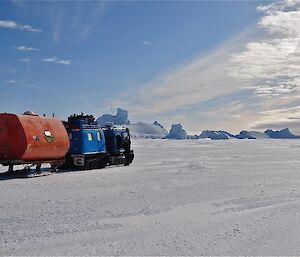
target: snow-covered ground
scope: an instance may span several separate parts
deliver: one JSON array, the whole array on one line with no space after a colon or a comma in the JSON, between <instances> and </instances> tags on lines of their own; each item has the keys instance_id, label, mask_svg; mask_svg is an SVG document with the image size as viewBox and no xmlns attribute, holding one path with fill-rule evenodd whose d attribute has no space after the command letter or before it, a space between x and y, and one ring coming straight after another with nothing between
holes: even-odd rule
<instances>
[{"instance_id":1,"label":"snow-covered ground","mask_svg":"<svg viewBox=\"0 0 300 257\"><path fill-rule=\"evenodd\" d=\"M133 142L136 158L130 167L115 167L98 170L62 173L44 177L24 179L0 180L0 255L300 255L300 140L232 140L224 141L190 140L177 141L167 140L146 140L138 139Z\"/></svg>"}]
</instances>

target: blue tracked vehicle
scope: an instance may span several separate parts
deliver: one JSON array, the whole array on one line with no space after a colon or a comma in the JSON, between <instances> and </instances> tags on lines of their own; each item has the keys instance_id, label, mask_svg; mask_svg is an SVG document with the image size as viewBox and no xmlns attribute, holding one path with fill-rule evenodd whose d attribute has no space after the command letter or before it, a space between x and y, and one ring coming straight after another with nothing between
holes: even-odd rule
<instances>
[{"instance_id":1,"label":"blue tracked vehicle","mask_svg":"<svg viewBox=\"0 0 300 257\"><path fill-rule=\"evenodd\" d=\"M66 162L61 168L64 169L72 168L74 169L78 168L89 169L102 168L108 165L116 165L121 164L128 165L133 161L134 155L133 150L131 150L131 144L129 131L127 128L110 126L103 128L99 126L92 115L71 115L65 123L65 126L69 136L70 144L69 150L65 158Z\"/></svg>"},{"instance_id":2,"label":"blue tracked vehicle","mask_svg":"<svg viewBox=\"0 0 300 257\"><path fill-rule=\"evenodd\" d=\"M120 127L108 126L104 128L103 127L103 131L105 136L106 145L106 149L109 154L109 163L110 165L114 165L121 164L128 165L133 162L134 156L133 150L131 150L131 145L129 129L128 128Z\"/></svg>"}]
</instances>

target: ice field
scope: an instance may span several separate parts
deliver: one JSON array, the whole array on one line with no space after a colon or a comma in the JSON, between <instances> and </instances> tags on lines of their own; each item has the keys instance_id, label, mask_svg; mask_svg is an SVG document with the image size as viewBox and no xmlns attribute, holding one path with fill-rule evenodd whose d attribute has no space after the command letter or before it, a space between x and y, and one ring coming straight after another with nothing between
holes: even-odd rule
<instances>
[{"instance_id":1,"label":"ice field","mask_svg":"<svg viewBox=\"0 0 300 257\"><path fill-rule=\"evenodd\" d=\"M0 182L0 255L300 255L300 140L232 140L220 141L198 140L151 140L137 139L132 142L136 157L130 167L109 167L105 169L54 174L49 176L25 179L5 179L2 175ZM1 167L0 171L4 172L7 168Z\"/></svg>"}]
</instances>

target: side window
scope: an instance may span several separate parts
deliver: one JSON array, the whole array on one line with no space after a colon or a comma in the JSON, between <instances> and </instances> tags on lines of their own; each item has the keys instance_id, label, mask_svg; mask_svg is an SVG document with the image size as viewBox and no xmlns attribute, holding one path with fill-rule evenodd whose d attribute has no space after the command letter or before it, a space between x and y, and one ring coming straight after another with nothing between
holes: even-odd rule
<instances>
[{"instance_id":1,"label":"side window","mask_svg":"<svg viewBox=\"0 0 300 257\"><path fill-rule=\"evenodd\" d=\"M121 148L122 146L122 139L121 135L117 135L116 138L116 143L118 148Z\"/></svg>"},{"instance_id":2,"label":"side window","mask_svg":"<svg viewBox=\"0 0 300 257\"><path fill-rule=\"evenodd\" d=\"M124 140L127 140L128 138L128 133L126 132L124 132L123 135Z\"/></svg>"},{"instance_id":3,"label":"side window","mask_svg":"<svg viewBox=\"0 0 300 257\"><path fill-rule=\"evenodd\" d=\"M101 135L100 131L97 131L97 140L100 141L101 141Z\"/></svg>"},{"instance_id":4,"label":"side window","mask_svg":"<svg viewBox=\"0 0 300 257\"><path fill-rule=\"evenodd\" d=\"M85 133L84 138L85 136L85 140L92 141L93 141L93 137L92 133L88 132L90 133Z\"/></svg>"}]
</instances>

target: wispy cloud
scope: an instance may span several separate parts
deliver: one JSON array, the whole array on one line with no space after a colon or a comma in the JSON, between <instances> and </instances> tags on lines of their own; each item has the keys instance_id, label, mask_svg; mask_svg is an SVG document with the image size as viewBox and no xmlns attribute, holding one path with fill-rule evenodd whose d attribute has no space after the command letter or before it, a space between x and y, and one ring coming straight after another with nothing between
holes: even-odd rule
<instances>
[{"instance_id":1,"label":"wispy cloud","mask_svg":"<svg viewBox=\"0 0 300 257\"><path fill-rule=\"evenodd\" d=\"M22 82L18 82L15 80L6 80L5 82L10 85L12 86L23 87L38 89L44 88L43 87L33 84Z\"/></svg>"},{"instance_id":2,"label":"wispy cloud","mask_svg":"<svg viewBox=\"0 0 300 257\"><path fill-rule=\"evenodd\" d=\"M152 42L150 41L144 41L143 40L142 45L148 45L148 46L152 45Z\"/></svg>"},{"instance_id":3,"label":"wispy cloud","mask_svg":"<svg viewBox=\"0 0 300 257\"><path fill-rule=\"evenodd\" d=\"M36 48L30 47L28 47L23 45L21 46L17 46L14 48L20 51L39 51L41 50Z\"/></svg>"},{"instance_id":4,"label":"wispy cloud","mask_svg":"<svg viewBox=\"0 0 300 257\"><path fill-rule=\"evenodd\" d=\"M18 9L29 14L33 17L37 16L39 19L41 15L46 19L49 26L47 30L52 36L53 43L58 44L63 41L80 41L85 40L92 36L99 31L103 31L104 28L101 25L101 21L113 4L113 1L76 1L71 5L66 1L47 1L43 2L43 9L40 5L30 1L23 1L11 0L12 4ZM10 27L19 27L13 24L10 24ZM36 30L36 29L30 28Z\"/></svg>"},{"instance_id":5,"label":"wispy cloud","mask_svg":"<svg viewBox=\"0 0 300 257\"><path fill-rule=\"evenodd\" d=\"M4 82L11 84L15 84L16 82L16 80L7 80Z\"/></svg>"},{"instance_id":6,"label":"wispy cloud","mask_svg":"<svg viewBox=\"0 0 300 257\"><path fill-rule=\"evenodd\" d=\"M228 75L227 67L230 66L230 61L231 55L234 51L238 51L247 37L247 33L243 33L238 36L216 48L212 50L204 56L197 57L193 60L174 69L169 72L158 77L146 84L141 89L130 92L130 96L122 97L116 100L123 105L127 105L129 109L133 109L136 115L141 115L145 114L154 116L160 114L188 108L192 106L220 96L236 92L238 90L244 90L236 80Z\"/></svg>"},{"instance_id":7,"label":"wispy cloud","mask_svg":"<svg viewBox=\"0 0 300 257\"><path fill-rule=\"evenodd\" d=\"M290 124L295 124L299 113L295 111L300 105L300 1L285 0L266 5L259 6L257 10L262 13L262 17L258 20L257 26L244 31L244 34L238 36L221 45L212 51L162 75L146 84L139 90L133 90L130 96L126 96L116 99L116 103L130 109L137 119L142 119L146 116L152 118L161 116L163 120L168 118L185 115L189 120L189 124L193 123L200 127L204 124L209 127L223 124L222 128L259 128L266 124L273 125L277 123L283 125L283 119ZM245 90L248 95L247 100L241 98L238 105L232 103L230 99L220 105L208 104L215 99L228 95L232 95ZM199 106L199 113L191 118L188 113ZM205 111L201 112L201 108Z\"/></svg>"},{"instance_id":8,"label":"wispy cloud","mask_svg":"<svg viewBox=\"0 0 300 257\"><path fill-rule=\"evenodd\" d=\"M53 42L57 45L60 41L63 34L63 26L66 15L62 6L56 2L54 6L50 5L46 14L48 18L49 18L52 30L52 34Z\"/></svg>"},{"instance_id":9,"label":"wispy cloud","mask_svg":"<svg viewBox=\"0 0 300 257\"><path fill-rule=\"evenodd\" d=\"M51 63L61 64L66 65L70 65L72 62L72 60L68 60L58 59L58 58L54 56L55 57L46 58L41 60L41 61Z\"/></svg>"},{"instance_id":10,"label":"wispy cloud","mask_svg":"<svg viewBox=\"0 0 300 257\"><path fill-rule=\"evenodd\" d=\"M78 3L74 6L74 10L75 16L74 14L71 20L71 27L74 32L79 35L80 39L84 40L90 37L95 32L99 29L100 23L102 19L106 13L108 9L108 2L106 1L97 1L93 2L89 2L87 3L81 2L76 2ZM86 15L87 11L89 14L89 16Z\"/></svg>"},{"instance_id":11,"label":"wispy cloud","mask_svg":"<svg viewBox=\"0 0 300 257\"><path fill-rule=\"evenodd\" d=\"M42 32L42 30L40 29L33 28L32 26L23 24L20 24L14 21L10 20L0 20L0 28L13 29L25 30L26 31L38 33L36 32Z\"/></svg>"},{"instance_id":12,"label":"wispy cloud","mask_svg":"<svg viewBox=\"0 0 300 257\"><path fill-rule=\"evenodd\" d=\"M11 2L13 3L15 7L33 15L42 14L44 18L48 20L49 26L47 30L51 33L53 42L57 44L63 41L80 41L85 40L94 35L100 28L102 31L101 21L112 3L109 1L76 1L71 5L66 1L48 1L43 3L44 8L41 8L37 5L29 1L14 1Z\"/></svg>"},{"instance_id":13,"label":"wispy cloud","mask_svg":"<svg viewBox=\"0 0 300 257\"><path fill-rule=\"evenodd\" d=\"M17 61L22 62L28 63L32 60L29 58L22 58L24 59L20 59Z\"/></svg>"},{"instance_id":14,"label":"wispy cloud","mask_svg":"<svg viewBox=\"0 0 300 257\"><path fill-rule=\"evenodd\" d=\"M39 89L43 88L43 87L33 84L27 84L22 86L32 88Z\"/></svg>"}]
</instances>

